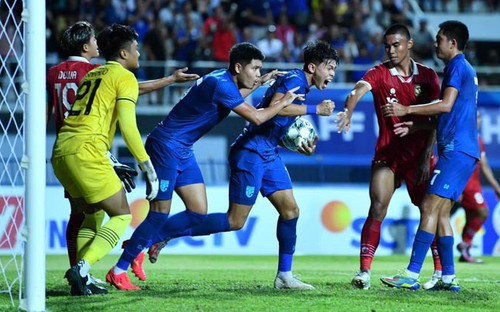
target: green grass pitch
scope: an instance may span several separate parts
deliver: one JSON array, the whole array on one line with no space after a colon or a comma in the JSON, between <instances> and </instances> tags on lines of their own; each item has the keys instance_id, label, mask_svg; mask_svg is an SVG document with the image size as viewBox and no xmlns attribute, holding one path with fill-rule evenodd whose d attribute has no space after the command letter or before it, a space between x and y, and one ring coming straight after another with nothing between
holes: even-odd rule
<instances>
[{"instance_id":1,"label":"green grass pitch","mask_svg":"<svg viewBox=\"0 0 500 312\"><path fill-rule=\"evenodd\" d=\"M239 311L426 311L500 311L500 257L483 257L485 264L472 264L456 263L456 270L462 289L460 293L397 290L381 285L379 277L394 274L406 267L408 256L380 256L375 258L372 268L372 287L369 291L351 289L350 281L358 267L358 256L296 256L294 262L294 274L300 274L302 280L315 286L317 290L307 291L276 290L272 287L277 263L277 256L182 256L163 253L154 265L145 260L147 280L141 283L129 272L132 281L141 287L141 291L123 292L109 287L110 293L104 296L74 297L69 296L69 287L63 277L68 265L66 256L47 256L46 292L47 296L46 305L47 311L90 312L118 311L122 312L155 311ZM103 279L107 271L117 259L118 255L110 255L95 265L92 271L95 276ZM0 295L0 311L17 311L11 305L7 293ZM432 275L432 259L428 256L422 274L422 284Z\"/></svg>"}]
</instances>

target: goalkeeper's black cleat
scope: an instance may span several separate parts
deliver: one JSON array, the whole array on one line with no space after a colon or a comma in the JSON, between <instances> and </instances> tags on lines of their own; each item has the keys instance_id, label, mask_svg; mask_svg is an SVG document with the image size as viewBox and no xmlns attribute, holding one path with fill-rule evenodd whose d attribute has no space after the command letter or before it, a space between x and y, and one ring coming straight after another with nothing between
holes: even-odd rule
<instances>
[{"instance_id":1,"label":"goalkeeper's black cleat","mask_svg":"<svg viewBox=\"0 0 500 312\"><path fill-rule=\"evenodd\" d=\"M92 294L86 284L88 279L87 276L83 277L80 274L80 265L76 264L66 271L65 276L65 277L68 281L69 285L71 285L71 295L76 296L86 295L90 295Z\"/></svg>"}]
</instances>

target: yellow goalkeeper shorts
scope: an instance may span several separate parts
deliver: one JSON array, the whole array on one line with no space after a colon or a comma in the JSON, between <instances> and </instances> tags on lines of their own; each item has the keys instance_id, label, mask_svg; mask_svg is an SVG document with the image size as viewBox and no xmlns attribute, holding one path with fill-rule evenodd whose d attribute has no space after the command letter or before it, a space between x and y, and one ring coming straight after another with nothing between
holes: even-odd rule
<instances>
[{"instance_id":1,"label":"yellow goalkeeper shorts","mask_svg":"<svg viewBox=\"0 0 500 312\"><path fill-rule=\"evenodd\" d=\"M67 155L57 155L52 158L51 162L56 176L61 183L73 198L84 198L88 204L94 204L106 199L117 193L123 188L120 180L116 174L106 154L85 142L76 153Z\"/></svg>"}]
</instances>

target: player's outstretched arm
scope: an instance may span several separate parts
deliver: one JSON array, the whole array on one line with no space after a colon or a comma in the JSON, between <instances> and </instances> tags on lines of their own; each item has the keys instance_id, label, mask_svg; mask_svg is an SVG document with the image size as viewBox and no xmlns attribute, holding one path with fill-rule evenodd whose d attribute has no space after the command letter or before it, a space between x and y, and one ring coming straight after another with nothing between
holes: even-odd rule
<instances>
[{"instance_id":1,"label":"player's outstretched arm","mask_svg":"<svg viewBox=\"0 0 500 312\"><path fill-rule=\"evenodd\" d=\"M312 115L327 116L331 116L335 107L334 101L330 100L323 100L320 104L316 105L305 105L291 104L285 108L282 109L277 115L284 116L295 116ZM276 93L276 95L284 95L281 93Z\"/></svg>"},{"instance_id":2,"label":"player's outstretched arm","mask_svg":"<svg viewBox=\"0 0 500 312\"><path fill-rule=\"evenodd\" d=\"M443 113L449 113L453 107L453 106L458 95L458 90L453 87L446 87L444 90L442 99L434 102L424 104L416 105L404 106L400 104L396 103L388 103L382 107L382 112L385 117L394 116L417 115L435 115Z\"/></svg>"},{"instance_id":3,"label":"player's outstretched arm","mask_svg":"<svg viewBox=\"0 0 500 312\"><path fill-rule=\"evenodd\" d=\"M260 125L273 117L277 115L280 110L290 105L295 99L304 100L304 94L298 94L294 93L300 88L298 87L291 89L284 95L280 96L274 96L269 106L265 108L257 109L251 105L245 102L235 107L233 111L244 118L248 121L256 125Z\"/></svg>"},{"instance_id":4,"label":"player's outstretched arm","mask_svg":"<svg viewBox=\"0 0 500 312\"><path fill-rule=\"evenodd\" d=\"M500 199L500 186L494 175L492 170L489 164L485 153L483 153L485 152L481 153L481 157L480 161L481 171L486 181L492 186L497 197L497 199Z\"/></svg>"},{"instance_id":5,"label":"player's outstretched arm","mask_svg":"<svg viewBox=\"0 0 500 312\"><path fill-rule=\"evenodd\" d=\"M200 75L194 74L187 74L188 67L184 67L184 68L176 70L173 74L167 77L151 80L139 82L139 95L140 95L152 92L172 84L175 83L181 83L190 81L198 79Z\"/></svg>"},{"instance_id":6,"label":"player's outstretched arm","mask_svg":"<svg viewBox=\"0 0 500 312\"><path fill-rule=\"evenodd\" d=\"M347 133L350 128L350 121L354 110L357 104L366 93L370 91L370 89L368 85L362 82L358 82L348 95L346 99L343 111L337 113L337 117L335 121L337 124L337 129L338 133L343 133L341 132Z\"/></svg>"}]
</instances>

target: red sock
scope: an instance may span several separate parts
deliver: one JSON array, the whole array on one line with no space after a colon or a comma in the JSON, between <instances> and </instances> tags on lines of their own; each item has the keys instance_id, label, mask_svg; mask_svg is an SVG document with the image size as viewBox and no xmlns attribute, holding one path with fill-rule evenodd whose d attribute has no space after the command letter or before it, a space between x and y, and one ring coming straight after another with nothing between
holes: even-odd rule
<instances>
[{"instance_id":1,"label":"red sock","mask_svg":"<svg viewBox=\"0 0 500 312\"><path fill-rule=\"evenodd\" d=\"M66 236L67 250L70 263L70 267L76 265L77 261L77 235L81 225L85 217L85 213L74 213L76 214L71 214L68 222L66 232Z\"/></svg>"},{"instance_id":2,"label":"red sock","mask_svg":"<svg viewBox=\"0 0 500 312\"><path fill-rule=\"evenodd\" d=\"M484 219L477 217L470 217L472 218L468 219L464 227L462 234L462 241L465 243L470 246L472 243L473 238L476 233L480 230L484 222Z\"/></svg>"},{"instance_id":3,"label":"red sock","mask_svg":"<svg viewBox=\"0 0 500 312\"><path fill-rule=\"evenodd\" d=\"M364 224L361 235L360 261L360 270L370 270L372 261L376 250L379 244L380 238L381 221L377 220L373 218L367 218Z\"/></svg>"},{"instance_id":4,"label":"red sock","mask_svg":"<svg viewBox=\"0 0 500 312\"><path fill-rule=\"evenodd\" d=\"M437 271L442 271L442 267L439 254L438 252L437 241L437 237L436 235L431 245L431 250L433 258L434 266L434 270Z\"/></svg>"}]
</instances>

